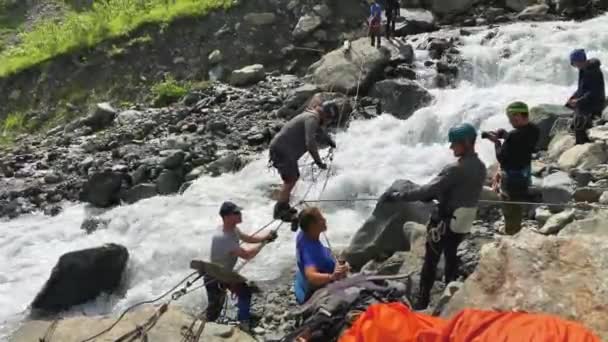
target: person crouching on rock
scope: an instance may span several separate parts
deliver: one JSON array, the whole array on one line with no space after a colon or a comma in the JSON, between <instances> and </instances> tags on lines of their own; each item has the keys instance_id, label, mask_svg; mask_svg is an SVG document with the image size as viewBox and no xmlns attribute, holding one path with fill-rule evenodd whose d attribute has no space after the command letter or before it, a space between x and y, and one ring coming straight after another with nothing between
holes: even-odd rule
<instances>
[{"instance_id":1,"label":"person crouching on rock","mask_svg":"<svg viewBox=\"0 0 608 342\"><path fill-rule=\"evenodd\" d=\"M483 132L481 137L494 142L496 155L500 168L494 177L493 184L494 190L499 193L502 199L506 201L530 201L529 188L531 181L531 165L532 155L535 150L540 134L539 128L529 121L529 113L528 106L522 102L514 102L509 105L506 110L510 122L514 129L508 133L502 129L492 132ZM502 207L505 223L505 234L512 235L520 232L525 205L504 203Z\"/></svg>"},{"instance_id":2,"label":"person crouching on rock","mask_svg":"<svg viewBox=\"0 0 608 342\"><path fill-rule=\"evenodd\" d=\"M451 128L448 136L454 156L458 158L457 162L447 165L429 184L401 193L396 191L385 195L386 201L425 201L438 200L438 205L431 216L427 229L427 236L425 256L421 274L419 291L414 306L415 310L422 310L428 307L430 300L430 295L435 279L438 262L442 253L445 257L445 278L446 284L457 279L459 263L457 251L459 245L470 230L476 216L478 203L486 177L486 168L475 152L476 130L472 125L466 123Z\"/></svg>"},{"instance_id":3,"label":"person crouching on rock","mask_svg":"<svg viewBox=\"0 0 608 342\"><path fill-rule=\"evenodd\" d=\"M592 127L592 121L594 116L601 115L605 105L605 89L604 78L600 67L601 63L598 59L588 59L584 49L576 49L570 53L570 61L571 65L579 70L578 86L576 92L571 96L566 105L568 107L576 111L573 124L576 144L584 144L590 142L586 130Z\"/></svg>"},{"instance_id":4,"label":"person crouching on rock","mask_svg":"<svg viewBox=\"0 0 608 342\"><path fill-rule=\"evenodd\" d=\"M320 239L320 235L327 230L326 221L318 208L314 207L309 207L302 210L299 215L299 223L301 230L298 234L296 240L296 249L297 269L295 279L295 293L298 304L302 304L308 300L316 290L336 280L342 279L346 277L350 269L348 263L342 262L338 262L333 256L330 250L321 243Z\"/></svg>"},{"instance_id":5,"label":"person crouching on rock","mask_svg":"<svg viewBox=\"0 0 608 342\"><path fill-rule=\"evenodd\" d=\"M290 207L290 195L300 176L298 161L308 150L316 165L321 169L327 169L327 165L320 158L318 150L318 140L327 143L331 148L335 148L336 144L326 131L323 126L331 121L332 117L336 117L338 113L338 107L334 101L322 101L320 96L316 95L311 100L306 110L289 121L271 141L269 150L271 163L278 171L282 179L283 183L278 200L275 206L273 215L275 219L280 219L287 222L293 222L297 220L296 210Z\"/></svg>"},{"instance_id":6,"label":"person crouching on rock","mask_svg":"<svg viewBox=\"0 0 608 342\"><path fill-rule=\"evenodd\" d=\"M370 16L368 19L369 31L369 35L371 38L371 45L376 46L377 41L377 48L381 48L381 29L382 13L382 9L380 5L377 0L372 0L370 8Z\"/></svg>"},{"instance_id":7,"label":"person crouching on rock","mask_svg":"<svg viewBox=\"0 0 608 342\"><path fill-rule=\"evenodd\" d=\"M252 236L241 232L237 225L242 222L241 208L232 202L226 201L221 206L219 213L223 222L221 230L219 228L212 237L210 258L211 262L223 266L224 269L232 271L237 262L238 258L249 260L255 257L266 243L274 241L277 237L276 232L271 231L266 234L259 237ZM228 286L211 277L206 275L204 279L208 297L207 320L214 321L218 319L223 308L226 297L226 290ZM251 300L252 294L250 288L243 284L236 287L231 287L230 291L236 294L238 298L238 320L242 328L247 329L250 323ZM240 241L253 244L258 244L251 247L244 247L240 246Z\"/></svg>"}]
</instances>

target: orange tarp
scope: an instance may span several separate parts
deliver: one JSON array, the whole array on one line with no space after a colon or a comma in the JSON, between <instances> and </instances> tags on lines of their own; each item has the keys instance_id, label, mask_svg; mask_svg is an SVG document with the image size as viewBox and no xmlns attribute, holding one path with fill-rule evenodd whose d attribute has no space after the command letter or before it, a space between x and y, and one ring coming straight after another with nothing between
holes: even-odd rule
<instances>
[{"instance_id":1,"label":"orange tarp","mask_svg":"<svg viewBox=\"0 0 608 342\"><path fill-rule=\"evenodd\" d=\"M567 321L554 316L539 314L531 314L519 312L498 312L467 309L460 312L450 320L446 320L414 312L401 303L372 304L340 338L339 342L482 342L602 342L595 335L578 323Z\"/></svg>"}]
</instances>

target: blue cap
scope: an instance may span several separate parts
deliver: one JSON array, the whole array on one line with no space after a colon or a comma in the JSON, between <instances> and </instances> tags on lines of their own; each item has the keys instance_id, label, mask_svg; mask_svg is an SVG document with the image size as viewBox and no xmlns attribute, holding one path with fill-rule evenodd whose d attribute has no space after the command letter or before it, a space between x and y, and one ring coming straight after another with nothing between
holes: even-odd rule
<instances>
[{"instance_id":1,"label":"blue cap","mask_svg":"<svg viewBox=\"0 0 608 342\"><path fill-rule=\"evenodd\" d=\"M476 130L471 124L467 123L463 123L453 127L449 130L448 139L450 143L464 142L467 141L472 142L476 140L477 134Z\"/></svg>"},{"instance_id":2,"label":"blue cap","mask_svg":"<svg viewBox=\"0 0 608 342\"><path fill-rule=\"evenodd\" d=\"M587 57L584 49L574 49L570 54L570 61L571 65L575 63L576 62L583 62L587 60Z\"/></svg>"},{"instance_id":3,"label":"blue cap","mask_svg":"<svg viewBox=\"0 0 608 342\"><path fill-rule=\"evenodd\" d=\"M229 201L225 201L221 206L219 214L223 217L235 214L240 214L242 210L242 208L238 206L234 203Z\"/></svg>"}]
</instances>

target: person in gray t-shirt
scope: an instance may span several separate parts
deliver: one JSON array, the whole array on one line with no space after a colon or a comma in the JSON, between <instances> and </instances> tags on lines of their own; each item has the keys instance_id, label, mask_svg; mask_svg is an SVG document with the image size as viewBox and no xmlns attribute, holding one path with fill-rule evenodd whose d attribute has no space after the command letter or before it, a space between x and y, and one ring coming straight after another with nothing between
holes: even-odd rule
<instances>
[{"instance_id":1,"label":"person in gray t-shirt","mask_svg":"<svg viewBox=\"0 0 608 342\"><path fill-rule=\"evenodd\" d=\"M222 218L223 224L213 236L211 242L211 253L210 258L212 263L218 264L229 270L233 270L237 262L238 258L249 260L255 257L259 252L265 243L274 241L277 237L276 232L271 231L258 237L242 233L236 226L242 222L241 208L232 202L227 201L223 203L220 209L220 215ZM205 280L208 298L207 317L208 321L215 321L219 316L225 301L226 291L227 286L209 276L205 276ZM250 318L251 300L251 290L244 284L237 287L231 287L230 290L238 296L238 320L246 325ZM247 247L239 245L241 241L255 245Z\"/></svg>"},{"instance_id":2,"label":"person in gray t-shirt","mask_svg":"<svg viewBox=\"0 0 608 342\"><path fill-rule=\"evenodd\" d=\"M278 171L283 181L283 185L280 192L278 200L275 206L273 215L275 219L281 219L288 222L294 222L296 211L289 206L291 192L300 176L298 164L298 160L308 151L318 167L325 170L328 166L321 160L318 150L318 140L325 142L332 148L336 147L335 143L322 127L338 114L338 107L335 102L331 101L322 102L320 96L314 96L311 101L307 110L290 120L271 141L269 150L271 163Z\"/></svg>"}]
</instances>

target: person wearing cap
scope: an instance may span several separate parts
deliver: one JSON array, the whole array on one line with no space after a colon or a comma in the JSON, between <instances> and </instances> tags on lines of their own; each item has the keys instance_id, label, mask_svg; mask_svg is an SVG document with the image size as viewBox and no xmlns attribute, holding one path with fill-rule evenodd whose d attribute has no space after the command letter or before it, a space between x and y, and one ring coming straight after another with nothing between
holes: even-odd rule
<instances>
[{"instance_id":1,"label":"person wearing cap","mask_svg":"<svg viewBox=\"0 0 608 342\"><path fill-rule=\"evenodd\" d=\"M604 79L603 74L600 68L601 64L599 60L594 58L588 60L584 49L576 49L570 53L570 61L571 65L579 70L578 85L577 89L567 102L566 106L575 110L573 126L575 134L576 144L583 144L590 141L586 131L592 127L592 121L594 116L599 116L604 109L606 100Z\"/></svg>"},{"instance_id":2,"label":"person wearing cap","mask_svg":"<svg viewBox=\"0 0 608 342\"><path fill-rule=\"evenodd\" d=\"M482 137L494 142L496 157L499 163L500 167L494 178L493 184L494 190L498 192L504 201L530 201L529 188L531 181L531 162L540 134L539 128L529 121L529 111L526 103L518 101L509 104L506 110L509 121L514 129L508 133L503 129L491 132L485 132ZM503 204L502 209L505 220L505 233L512 236L520 231L525 206L514 204Z\"/></svg>"},{"instance_id":3,"label":"person wearing cap","mask_svg":"<svg viewBox=\"0 0 608 342\"><path fill-rule=\"evenodd\" d=\"M338 115L338 107L334 101L324 101L316 94L311 100L307 109L286 123L271 141L269 151L271 164L278 170L283 182L273 214L275 219L281 219L288 222L297 222L296 211L289 206L290 195L300 176L298 161L307 151L320 169L327 169L327 165L321 159L318 149L319 142L325 143L332 148L336 147L335 143L323 127Z\"/></svg>"},{"instance_id":4,"label":"person wearing cap","mask_svg":"<svg viewBox=\"0 0 608 342\"><path fill-rule=\"evenodd\" d=\"M296 251L297 269L294 287L296 299L299 305L305 303L312 295L318 289L336 280L342 279L346 277L350 267L346 262L338 262L332 254L331 250L323 245L320 240L320 235L327 230L326 220L318 208L314 207L307 207L300 212L299 217L300 232L298 232L296 240Z\"/></svg>"},{"instance_id":5,"label":"person wearing cap","mask_svg":"<svg viewBox=\"0 0 608 342\"><path fill-rule=\"evenodd\" d=\"M368 19L369 31L369 35L371 38L371 45L380 48L381 46L381 32L382 12L382 8L380 4L379 4L377 0L370 0L371 5L370 6L370 15Z\"/></svg>"},{"instance_id":6,"label":"person wearing cap","mask_svg":"<svg viewBox=\"0 0 608 342\"><path fill-rule=\"evenodd\" d=\"M475 151L475 144L477 136L476 129L468 123L464 123L451 128L448 135L451 149L457 161L446 166L438 175L425 185L405 192L395 192L384 194L380 200L395 201L426 201L437 200L438 204L430 218L427 228L427 236L425 256L420 278L419 292L414 305L415 310L422 310L429 306L430 300L430 295L435 279L438 263L442 253L445 258L445 280L446 284L457 279L459 263L457 251L459 245L470 230L476 216L478 203L486 177L486 166L479 158Z\"/></svg>"},{"instance_id":7,"label":"person wearing cap","mask_svg":"<svg viewBox=\"0 0 608 342\"><path fill-rule=\"evenodd\" d=\"M212 235L211 243L210 262L223 266L227 270L232 271L239 258L249 260L255 257L266 243L274 241L277 237L276 232L272 231L258 236L253 236L242 232L237 225L242 222L242 208L229 201L225 201L221 206L219 213L222 219L222 226ZM227 286L207 275L206 274L205 279L208 299L207 318L208 321L215 321L219 317L226 298L226 292ZM244 284L229 289L234 293L238 296L238 316L237 318L243 327L247 327L251 316L251 290ZM254 245L248 246L241 246L240 241Z\"/></svg>"}]
</instances>

